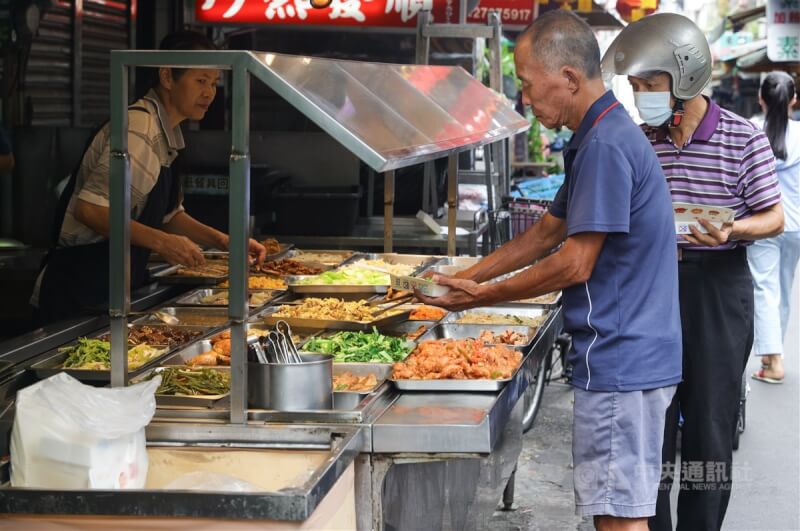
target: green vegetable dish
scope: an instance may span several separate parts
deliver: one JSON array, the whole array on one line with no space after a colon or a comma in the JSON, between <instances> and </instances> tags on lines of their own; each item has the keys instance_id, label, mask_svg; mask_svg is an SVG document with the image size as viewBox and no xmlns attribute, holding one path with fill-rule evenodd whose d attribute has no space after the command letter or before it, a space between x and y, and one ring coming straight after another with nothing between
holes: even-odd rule
<instances>
[{"instance_id":1,"label":"green vegetable dish","mask_svg":"<svg viewBox=\"0 0 800 531\"><path fill-rule=\"evenodd\" d=\"M303 350L312 352L332 354L335 362L366 363L364 362L392 363L404 360L413 349L415 345L404 338L399 338L382 335L374 328L372 333L356 332L340 332L326 338L313 337L304 345Z\"/></svg>"},{"instance_id":2,"label":"green vegetable dish","mask_svg":"<svg viewBox=\"0 0 800 531\"><path fill-rule=\"evenodd\" d=\"M110 370L110 356L111 346L109 341L86 338L80 338L76 345L59 348L57 351L68 354L63 364L63 368L86 370ZM128 349L128 370L135 370L166 352L165 348L154 347L147 344L141 344Z\"/></svg>"},{"instance_id":3,"label":"green vegetable dish","mask_svg":"<svg viewBox=\"0 0 800 531\"><path fill-rule=\"evenodd\" d=\"M213 396L224 395L230 392L230 375L229 371L223 371L207 368L188 368L177 367L173 368L165 368L152 373L147 379L152 379L157 375L161 375L162 381L156 392L157 395Z\"/></svg>"},{"instance_id":4,"label":"green vegetable dish","mask_svg":"<svg viewBox=\"0 0 800 531\"><path fill-rule=\"evenodd\" d=\"M338 270L325 272L315 276L299 280L296 284L303 285L375 285L379 286L386 285L390 285L391 281L389 275L382 273L364 269L356 268L345 268Z\"/></svg>"}]
</instances>

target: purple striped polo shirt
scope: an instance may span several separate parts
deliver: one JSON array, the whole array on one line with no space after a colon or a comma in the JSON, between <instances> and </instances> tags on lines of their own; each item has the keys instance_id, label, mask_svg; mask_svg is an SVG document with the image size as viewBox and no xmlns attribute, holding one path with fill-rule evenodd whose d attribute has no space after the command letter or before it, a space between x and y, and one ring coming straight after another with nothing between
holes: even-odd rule
<instances>
[{"instance_id":1,"label":"purple striped polo shirt","mask_svg":"<svg viewBox=\"0 0 800 531\"><path fill-rule=\"evenodd\" d=\"M767 137L760 129L745 119L727 110L721 108L713 101L707 100L709 105L706 114L687 144L681 150L675 146L665 127L644 129L655 150L669 185L673 202L685 202L730 208L735 211L735 219L743 219L780 202L781 196L775 169L775 160ZM716 250L728 250L751 242L739 241L712 248ZM681 247L689 249L710 249L706 247L691 245L679 236L677 241Z\"/></svg>"}]
</instances>

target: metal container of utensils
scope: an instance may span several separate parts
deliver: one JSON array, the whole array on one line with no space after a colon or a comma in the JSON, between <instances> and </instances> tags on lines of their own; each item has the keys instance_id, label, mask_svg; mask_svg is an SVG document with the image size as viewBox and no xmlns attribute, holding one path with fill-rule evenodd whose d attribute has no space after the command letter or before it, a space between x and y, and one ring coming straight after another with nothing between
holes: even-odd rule
<instances>
[{"instance_id":1,"label":"metal container of utensils","mask_svg":"<svg viewBox=\"0 0 800 531\"><path fill-rule=\"evenodd\" d=\"M267 336L262 336L248 345L248 404L250 408L291 411L332 409L333 403L332 376L333 355L298 352L291 338L291 328L283 321L276 323L276 329Z\"/></svg>"}]
</instances>

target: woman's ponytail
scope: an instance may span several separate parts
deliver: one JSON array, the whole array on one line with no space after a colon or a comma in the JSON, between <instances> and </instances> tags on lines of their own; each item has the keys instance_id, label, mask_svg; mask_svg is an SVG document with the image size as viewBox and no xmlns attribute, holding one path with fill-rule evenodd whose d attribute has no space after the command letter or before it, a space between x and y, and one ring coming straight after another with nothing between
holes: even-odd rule
<instances>
[{"instance_id":1,"label":"woman's ponytail","mask_svg":"<svg viewBox=\"0 0 800 531\"><path fill-rule=\"evenodd\" d=\"M764 129L776 158L783 160L787 158L786 143L786 131L788 123L788 107L795 94L795 85L791 76L784 72L772 72L766 76L761 86L760 95L766 106L766 113Z\"/></svg>"}]
</instances>

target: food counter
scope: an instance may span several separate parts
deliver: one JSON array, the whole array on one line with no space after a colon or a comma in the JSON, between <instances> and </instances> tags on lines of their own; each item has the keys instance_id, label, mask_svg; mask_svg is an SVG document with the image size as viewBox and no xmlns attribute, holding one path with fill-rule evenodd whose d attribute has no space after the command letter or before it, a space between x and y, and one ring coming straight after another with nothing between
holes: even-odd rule
<instances>
[{"instance_id":1,"label":"food counter","mask_svg":"<svg viewBox=\"0 0 800 531\"><path fill-rule=\"evenodd\" d=\"M414 309L393 309L385 281L354 284L371 275L328 275L319 285L350 303L347 312L372 312L374 320L340 313L344 304L324 303L326 315L307 314L300 298L315 295L299 288L316 282L285 276L277 281L248 270L246 255L249 211L249 76L266 84L377 172L385 174L384 251L392 250L394 169L448 156L448 254L457 254L456 196L459 152L506 139L530 126L504 99L455 67L373 64L245 51L114 51L111 55L111 232L110 344L92 338L67 353L54 353L52 347L73 341L77 335L103 335L103 320L83 323L28 349L0 384L10 406L16 391L68 363L73 375L90 366L94 385L124 386L170 367L197 377L190 392L170 397L166 388L156 390L157 411L146 431L153 476L141 490L68 490L0 487L0 514L21 523L29 517L80 526L90 514L96 528L115 528L132 521L157 525L169 516L173 525L293 527L308 529L353 528L363 529L404 528L472 529L485 527L513 469L521 447L522 394L541 366L562 323L558 305L527 305L537 310L525 344L491 345L480 339L452 339L472 355L486 357L487 368L470 358L466 366L430 367L420 347L389 370L396 381L383 381L354 404L289 411L252 403L267 380L248 381L272 365L287 366L286 339L266 344L264 332L279 318L312 327L311 336L379 327L379 333L419 339L418 323L407 320ZM127 69L137 65L223 68L232 70L232 150L230 162L230 246L227 309L216 292L197 293L178 281L173 298L155 303L161 310L140 318L130 315L132 298L128 292L129 209L126 126ZM203 336L186 345L162 344L131 365L129 339L143 335L129 332L128 325L153 327L176 321L205 329ZM221 466L254 488L245 492L207 485L197 491L166 484L164 478L187 469L210 472ZM229 382L229 393L201 403L211 378ZM313 395L320 380L285 388L284 394ZM214 269L202 289L221 289L222 270ZM449 381L442 391L438 372L461 377L463 391ZM174 269L159 277L159 285L190 276ZM13 419L13 407L5 407L1 421L7 433ZM400 378L404 371L421 371L428 382ZM457 265L459 259L452 256L425 265ZM319 355L331 365L337 354ZM423 331L434 335L435 321ZM416 390L400 390L404 381ZM329 268L349 267L343 261ZM290 273L282 263L279 273Z\"/></svg>"},{"instance_id":2,"label":"food counter","mask_svg":"<svg viewBox=\"0 0 800 531\"><path fill-rule=\"evenodd\" d=\"M262 521L307 521L330 490L339 494L344 480L354 492L352 518L358 518L358 529L380 528L386 524L413 529L430 523L419 518L443 518L442 507L459 520L441 523L442 528L465 529L490 517L521 451L521 397L562 327L558 304L520 304L512 311L519 316L531 311L545 315L529 345L525 345L520 369L496 392L403 392L387 380L346 409L293 412L249 409L247 426L228 425L229 412L224 403L202 408L160 405L146 433L153 463L158 463L157 448L212 448L229 447L263 451L264 464L277 451L296 458L301 452L323 453L326 459L314 461L313 480L285 491L285 485L273 493L194 493L153 490L129 492L117 491L44 492L34 489L5 489L0 497L0 513L37 514L40 519L49 514L129 516L208 518L244 518ZM52 353L53 343L72 344L77 336L103 337L108 331L107 319L98 318L79 321L45 338L19 338L15 343L28 342L25 348L0 347L16 368L1 381L5 396L13 396L12 390L37 380L37 366ZM153 286L145 290L146 296L134 299L137 308L149 302L152 308L175 308L198 312L213 308L213 298L208 305L177 305L205 286ZM432 340L443 335L436 330L459 325L449 324L461 314L444 314L442 321L404 321L379 328L381 333L401 335L425 325ZM316 294L286 291L275 294L278 298L250 308L250 327L266 327L264 314L271 308ZM216 336L225 326L204 325L202 335L180 337L186 342L174 346L173 352L202 352L191 347L210 343L207 338ZM380 264L388 255L372 255L349 252L333 271L359 263ZM429 511L422 515L413 501L421 481L427 486ZM431 270L455 263L470 263L439 257L415 257ZM7 402L2 426L10 430L12 410ZM311 337L327 337L338 332L322 328ZM415 263L407 256L395 255L400 262ZM282 257L303 259L303 251ZM385 293L366 295L378 301ZM351 368L360 364L342 363L337 365ZM109 495L120 503L107 504ZM169 366L169 355L160 362ZM322 253L309 252L311 259Z\"/></svg>"}]
</instances>

